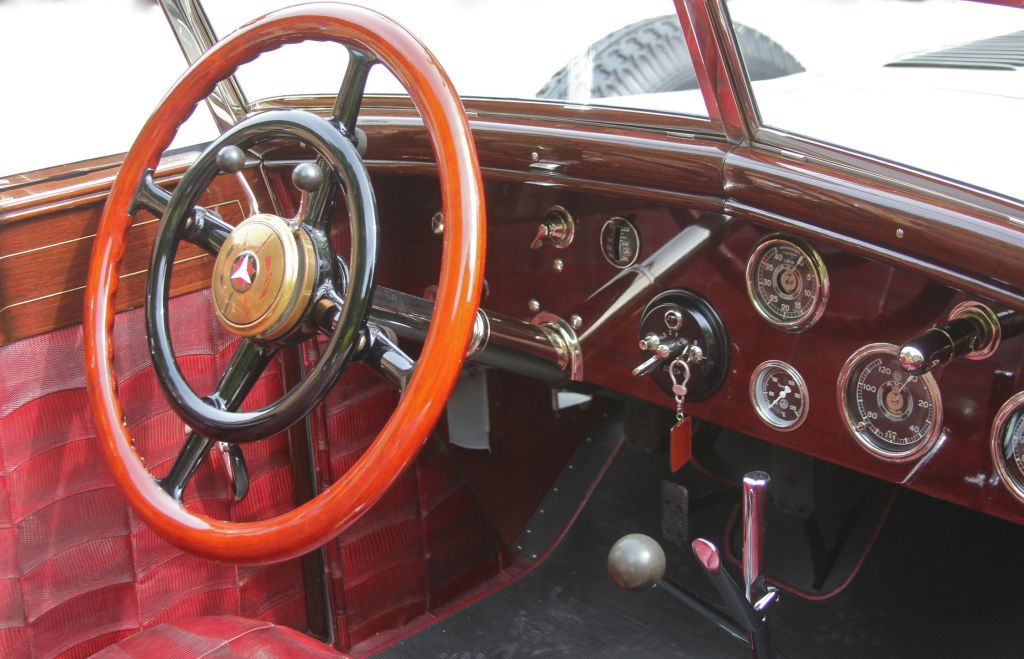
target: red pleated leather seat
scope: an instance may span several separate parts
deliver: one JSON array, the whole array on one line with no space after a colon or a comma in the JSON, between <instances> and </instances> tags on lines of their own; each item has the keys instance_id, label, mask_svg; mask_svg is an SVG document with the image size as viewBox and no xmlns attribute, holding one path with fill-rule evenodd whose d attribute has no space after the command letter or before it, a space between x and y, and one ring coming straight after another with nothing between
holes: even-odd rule
<instances>
[{"instance_id":1,"label":"red pleated leather seat","mask_svg":"<svg viewBox=\"0 0 1024 659\"><path fill-rule=\"evenodd\" d=\"M93 657L111 659L170 657L178 659L190 659L202 657L259 657L263 659L336 659L346 657L329 646L290 628L263 621L225 615L199 617L177 622L163 623L137 633L96 653Z\"/></svg>"}]
</instances>

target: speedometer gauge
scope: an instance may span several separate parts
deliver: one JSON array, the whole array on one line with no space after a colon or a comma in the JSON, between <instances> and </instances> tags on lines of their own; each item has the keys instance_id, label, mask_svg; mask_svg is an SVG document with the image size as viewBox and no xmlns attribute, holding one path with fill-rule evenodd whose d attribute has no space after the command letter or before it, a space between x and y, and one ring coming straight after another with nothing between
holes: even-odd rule
<instances>
[{"instance_id":1,"label":"speedometer gauge","mask_svg":"<svg viewBox=\"0 0 1024 659\"><path fill-rule=\"evenodd\" d=\"M992 458L1002 482L1013 495L1024 502L1024 391L1013 396L1001 407L994 420L990 437Z\"/></svg>"},{"instance_id":2,"label":"speedometer gauge","mask_svg":"<svg viewBox=\"0 0 1024 659\"><path fill-rule=\"evenodd\" d=\"M785 431L793 430L802 424L807 415L809 401L807 389L803 378L795 368L784 362L776 360L768 360L755 368L750 381L750 398L759 417L776 430Z\"/></svg>"},{"instance_id":3,"label":"speedometer gauge","mask_svg":"<svg viewBox=\"0 0 1024 659\"><path fill-rule=\"evenodd\" d=\"M771 324L786 331L796 332L809 328L821 317L827 304L829 288L827 272L819 254L811 247L801 242L776 237L766 239L757 245L747 262L746 273L748 294L757 312Z\"/></svg>"},{"instance_id":4,"label":"speedometer gauge","mask_svg":"<svg viewBox=\"0 0 1024 659\"><path fill-rule=\"evenodd\" d=\"M877 343L862 347L851 355L841 371L838 386L839 405L845 423L852 436L863 448L877 457L890 462L905 462L918 458L933 446L941 431L942 407L939 389L933 375L911 376L901 369L898 363L898 347L891 344Z\"/></svg>"}]
</instances>

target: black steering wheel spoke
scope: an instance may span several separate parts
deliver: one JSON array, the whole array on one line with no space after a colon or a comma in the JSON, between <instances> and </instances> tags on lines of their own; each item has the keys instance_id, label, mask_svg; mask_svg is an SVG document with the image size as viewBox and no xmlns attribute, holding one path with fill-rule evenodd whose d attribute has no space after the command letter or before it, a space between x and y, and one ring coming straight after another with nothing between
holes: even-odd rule
<instances>
[{"instance_id":1,"label":"black steering wheel spoke","mask_svg":"<svg viewBox=\"0 0 1024 659\"><path fill-rule=\"evenodd\" d=\"M233 227L216 212L196 205L182 230L182 238L216 256ZM140 182L129 210L133 215L140 209L146 210L159 218L163 217L172 199L172 193L156 183L153 177L153 170L147 169Z\"/></svg>"},{"instance_id":2,"label":"black steering wheel spoke","mask_svg":"<svg viewBox=\"0 0 1024 659\"><path fill-rule=\"evenodd\" d=\"M368 172L355 146L337 124L300 110L274 110L254 115L226 131L202 153L182 177L170 198L149 179L143 182L138 203L165 208L154 243L147 284L146 324L150 351L159 381L176 411L200 435L230 444L253 441L274 435L301 419L328 393L357 348L372 294L377 248L376 206ZM210 295L220 324L243 339L216 393L204 398L192 391L176 361L169 334L168 302L174 254L183 239L217 255ZM293 173L293 182L306 193L300 218L285 218L269 213L255 213L235 228L211 211L195 206L200 196L217 175L238 170L247 162L245 153L263 140L298 140L318 153L317 162L301 163ZM255 411L242 411L235 409L273 355L275 346L303 334L309 307L315 308L320 295L330 289L340 309L328 344L315 368L279 399ZM351 239L349 258L341 262L331 246L328 225L335 203L346 203Z\"/></svg>"},{"instance_id":3,"label":"black steering wheel spoke","mask_svg":"<svg viewBox=\"0 0 1024 659\"><path fill-rule=\"evenodd\" d=\"M356 352L352 358L360 361L384 377L403 392L406 387L415 367L415 360L398 346L392 334L376 323L366 322L362 331ZM329 336L334 332L341 312L341 301L333 291L323 294L316 305L312 323L319 334Z\"/></svg>"},{"instance_id":4,"label":"black steering wheel spoke","mask_svg":"<svg viewBox=\"0 0 1024 659\"><path fill-rule=\"evenodd\" d=\"M203 249L212 255L216 256L234 227L215 212L200 206L196 206L190 221L184 228L183 239Z\"/></svg>"},{"instance_id":5,"label":"black steering wheel spoke","mask_svg":"<svg viewBox=\"0 0 1024 659\"><path fill-rule=\"evenodd\" d=\"M354 141L356 124L361 105L365 87L370 70L376 62L372 55L356 48L348 47L349 60L331 115L331 121L340 126Z\"/></svg>"},{"instance_id":6,"label":"black steering wheel spoke","mask_svg":"<svg viewBox=\"0 0 1024 659\"><path fill-rule=\"evenodd\" d=\"M189 429L183 446L169 472L159 483L176 500L181 501L185 488L212 448L216 447L223 456L235 500L240 501L248 491L249 478L244 456L237 445L215 441ZM276 353L276 347L247 339L242 339L213 393L204 398L209 404L227 411L234 411L240 406Z\"/></svg>"},{"instance_id":7,"label":"black steering wheel spoke","mask_svg":"<svg viewBox=\"0 0 1024 659\"><path fill-rule=\"evenodd\" d=\"M277 352L277 348L274 344L261 342L246 338L242 338L213 393L206 397L207 402L222 410L233 411L239 407L258 380Z\"/></svg>"},{"instance_id":8,"label":"black steering wheel spoke","mask_svg":"<svg viewBox=\"0 0 1024 659\"><path fill-rule=\"evenodd\" d=\"M293 172L292 181L302 194L297 219L316 230L326 233L342 182L336 181L329 163L321 154L313 163L301 163ZM348 48L349 60L329 121L335 126L358 148L359 142L356 131L356 125L369 72L376 61L370 54L355 48Z\"/></svg>"}]
</instances>

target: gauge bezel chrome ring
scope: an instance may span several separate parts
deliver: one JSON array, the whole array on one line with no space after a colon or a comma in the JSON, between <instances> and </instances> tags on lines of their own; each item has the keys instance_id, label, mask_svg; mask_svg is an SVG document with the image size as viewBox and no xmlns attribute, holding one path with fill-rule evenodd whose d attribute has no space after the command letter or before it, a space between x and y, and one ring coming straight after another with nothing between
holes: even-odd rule
<instances>
[{"instance_id":1,"label":"gauge bezel chrome ring","mask_svg":"<svg viewBox=\"0 0 1024 659\"><path fill-rule=\"evenodd\" d=\"M749 381L748 393L755 411L764 423L774 430L781 432L790 432L801 426L808 417L810 405L810 394L804 378L795 367L781 360L771 359L761 363L754 368ZM779 368L787 372L797 383L803 398L803 404L799 417L788 425L780 425L768 414L762 408L758 403L757 390L757 382L760 375L769 368Z\"/></svg>"},{"instance_id":2,"label":"gauge bezel chrome ring","mask_svg":"<svg viewBox=\"0 0 1024 659\"><path fill-rule=\"evenodd\" d=\"M975 300L969 300L956 305L949 314L949 320L951 321L968 316L974 316L979 322L983 323L988 331L988 339L986 343L966 355L967 360L983 360L992 355L998 348L1001 342L1001 326L998 316L987 305Z\"/></svg>"},{"instance_id":3,"label":"gauge bezel chrome ring","mask_svg":"<svg viewBox=\"0 0 1024 659\"><path fill-rule=\"evenodd\" d=\"M614 216L604 222L599 233L600 247L601 254L606 262L613 267L619 270L623 270L635 265L639 257L643 247L642 236L634 221L627 217L621 216ZM604 234L606 229L609 225L618 222L622 222L628 225L631 229L636 238L637 247L631 260L627 263L621 265L615 262L609 257L604 248Z\"/></svg>"},{"instance_id":4,"label":"gauge bezel chrome ring","mask_svg":"<svg viewBox=\"0 0 1024 659\"><path fill-rule=\"evenodd\" d=\"M837 383L837 402L841 416L848 432L858 445L872 455L886 462L897 464L912 462L924 455L933 447L942 433L943 411L941 392L933 374L929 372L920 378L925 385L932 399L935 416L928 435L909 451L903 452L886 450L878 446L869 438L857 430L847 405L846 392L849 379L855 366L866 357L878 353L887 353L898 358L899 347L890 343L878 342L865 345L853 352L848 358L841 369Z\"/></svg>"},{"instance_id":5,"label":"gauge bezel chrome ring","mask_svg":"<svg viewBox=\"0 0 1024 659\"><path fill-rule=\"evenodd\" d=\"M747 260L745 275L745 280L748 296L756 312L769 324L783 331L794 333L804 331L815 325L825 312L830 297L830 285L827 269L818 251L808 243L802 240L778 234L774 234L764 238L756 244ZM783 321L775 318L758 297L753 282L756 276L756 264L764 252L772 246L783 243L795 248L807 257L818 279L818 294L813 300L814 307L813 311L800 319L789 321Z\"/></svg>"},{"instance_id":6,"label":"gauge bezel chrome ring","mask_svg":"<svg viewBox=\"0 0 1024 659\"><path fill-rule=\"evenodd\" d=\"M1010 397L999 409L992 424L989 437L990 447L990 453L995 467L1001 481L1006 489L1019 501L1024 502L1024 483L1011 474L1000 450L1002 429L1007 420L1013 413L1024 405L1024 390Z\"/></svg>"}]
</instances>

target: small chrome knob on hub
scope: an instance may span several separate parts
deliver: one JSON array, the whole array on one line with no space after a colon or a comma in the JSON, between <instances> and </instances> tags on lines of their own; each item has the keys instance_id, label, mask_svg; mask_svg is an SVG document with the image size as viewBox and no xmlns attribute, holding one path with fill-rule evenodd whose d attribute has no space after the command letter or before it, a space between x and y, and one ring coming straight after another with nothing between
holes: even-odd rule
<instances>
[{"instance_id":1,"label":"small chrome knob on hub","mask_svg":"<svg viewBox=\"0 0 1024 659\"><path fill-rule=\"evenodd\" d=\"M232 145L222 147L217 153L216 158L216 163L218 167L222 172L234 174L239 172L244 168L246 161L245 153L239 147Z\"/></svg>"},{"instance_id":2,"label":"small chrome knob on hub","mask_svg":"<svg viewBox=\"0 0 1024 659\"><path fill-rule=\"evenodd\" d=\"M292 183L300 190L310 193L317 191L323 183L324 175L322 170L319 166L312 162L303 162L296 166L292 173Z\"/></svg>"}]
</instances>

